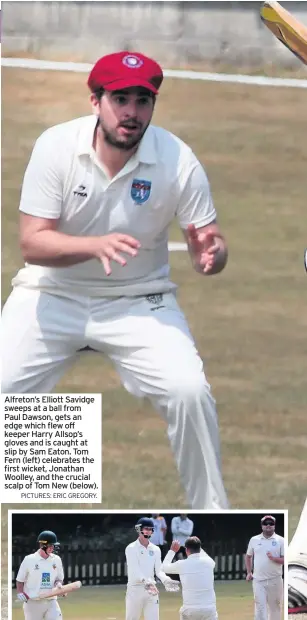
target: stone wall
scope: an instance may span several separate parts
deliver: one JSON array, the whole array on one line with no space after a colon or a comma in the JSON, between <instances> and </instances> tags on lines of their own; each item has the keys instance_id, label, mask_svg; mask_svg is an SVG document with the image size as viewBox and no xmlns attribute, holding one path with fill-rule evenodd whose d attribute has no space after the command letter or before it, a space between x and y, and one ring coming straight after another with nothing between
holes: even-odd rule
<instances>
[{"instance_id":1,"label":"stone wall","mask_svg":"<svg viewBox=\"0 0 307 620\"><path fill-rule=\"evenodd\" d=\"M151 55L168 68L196 67L220 64L238 66L277 63L290 66L299 66L299 62L282 44L278 42L262 23L259 16L260 2L156 2L148 1L140 2L128 1L110 2L106 1L64 2L23 1L19 2L2 1L2 54L25 55L49 59L74 60L93 62L101 55L122 49L138 51ZM283 6L288 9L299 19L307 24L307 2L282 2Z\"/></svg>"}]
</instances>

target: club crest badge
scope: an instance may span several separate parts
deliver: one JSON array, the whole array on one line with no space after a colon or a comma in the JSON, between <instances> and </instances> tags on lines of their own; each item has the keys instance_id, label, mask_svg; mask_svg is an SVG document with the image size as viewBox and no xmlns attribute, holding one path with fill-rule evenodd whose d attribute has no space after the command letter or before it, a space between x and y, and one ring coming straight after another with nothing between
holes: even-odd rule
<instances>
[{"instance_id":1,"label":"club crest badge","mask_svg":"<svg viewBox=\"0 0 307 620\"><path fill-rule=\"evenodd\" d=\"M272 542L272 546L276 546L277 545L277 541L273 540Z\"/></svg>"},{"instance_id":2,"label":"club crest badge","mask_svg":"<svg viewBox=\"0 0 307 620\"><path fill-rule=\"evenodd\" d=\"M151 189L151 181L140 179L135 178L132 183L131 190L131 196L135 203L142 204L147 201L150 195Z\"/></svg>"},{"instance_id":3,"label":"club crest badge","mask_svg":"<svg viewBox=\"0 0 307 620\"><path fill-rule=\"evenodd\" d=\"M122 60L123 64L128 67L133 69L134 68L138 68L142 66L143 64L143 60L137 56L132 54L127 54Z\"/></svg>"},{"instance_id":4,"label":"club crest badge","mask_svg":"<svg viewBox=\"0 0 307 620\"><path fill-rule=\"evenodd\" d=\"M152 550L150 550L149 553L150 556L153 556L154 555L154 551Z\"/></svg>"}]
</instances>

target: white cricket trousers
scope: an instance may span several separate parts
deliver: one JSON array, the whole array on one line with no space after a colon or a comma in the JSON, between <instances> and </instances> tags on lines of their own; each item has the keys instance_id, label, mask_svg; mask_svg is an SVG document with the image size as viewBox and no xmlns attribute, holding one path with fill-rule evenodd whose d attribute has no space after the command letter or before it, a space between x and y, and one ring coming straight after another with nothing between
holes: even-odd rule
<instances>
[{"instance_id":1,"label":"white cricket trousers","mask_svg":"<svg viewBox=\"0 0 307 620\"><path fill-rule=\"evenodd\" d=\"M180 620L218 620L218 616L217 611L215 606L204 608L195 608L187 606L182 606L180 609Z\"/></svg>"},{"instance_id":2,"label":"white cricket trousers","mask_svg":"<svg viewBox=\"0 0 307 620\"><path fill-rule=\"evenodd\" d=\"M137 586L128 586L126 594L126 620L140 620L143 614L144 620L159 620L159 596L154 596L148 593L143 586Z\"/></svg>"},{"instance_id":3,"label":"white cricket trousers","mask_svg":"<svg viewBox=\"0 0 307 620\"><path fill-rule=\"evenodd\" d=\"M2 393L47 393L51 391L63 374L78 356L79 349L87 345L107 355L115 364L125 388L135 396L148 398L163 417L168 426L168 436L190 507L198 509L223 509L228 507L221 472L218 423L214 399L204 373L202 361L198 353L184 317L173 294L165 293L158 304L146 297L97 298L77 296L73 299L16 286L3 309L2 322L3 336Z\"/></svg>"},{"instance_id":4,"label":"white cricket trousers","mask_svg":"<svg viewBox=\"0 0 307 620\"><path fill-rule=\"evenodd\" d=\"M253 580L253 587L255 607L255 620L282 620L283 582L281 577L275 578L264 580Z\"/></svg>"},{"instance_id":5,"label":"white cricket trousers","mask_svg":"<svg viewBox=\"0 0 307 620\"><path fill-rule=\"evenodd\" d=\"M23 608L25 620L62 620L63 617L57 600L53 599L53 600L38 601L34 601L29 600L28 602L23 604Z\"/></svg>"}]
</instances>

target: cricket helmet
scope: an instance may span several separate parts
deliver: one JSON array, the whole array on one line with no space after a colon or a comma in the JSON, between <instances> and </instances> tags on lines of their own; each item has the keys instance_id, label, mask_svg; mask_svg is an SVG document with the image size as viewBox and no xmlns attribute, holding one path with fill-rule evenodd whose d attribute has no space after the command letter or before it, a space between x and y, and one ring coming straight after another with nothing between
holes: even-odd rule
<instances>
[{"instance_id":1,"label":"cricket helmet","mask_svg":"<svg viewBox=\"0 0 307 620\"><path fill-rule=\"evenodd\" d=\"M138 534L142 534L146 537L144 538L150 538L154 531L154 523L152 519L145 517L141 517L143 518L140 518L135 526L135 528ZM148 528L152 529L152 533L151 535L144 535L143 533L143 528Z\"/></svg>"},{"instance_id":2,"label":"cricket helmet","mask_svg":"<svg viewBox=\"0 0 307 620\"><path fill-rule=\"evenodd\" d=\"M57 539L57 537L55 533L49 530L43 530L39 535L37 539L37 542L44 551L46 551L47 546L53 545L54 547L54 551L56 554L59 549L60 544Z\"/></svg>"}]
</instances>

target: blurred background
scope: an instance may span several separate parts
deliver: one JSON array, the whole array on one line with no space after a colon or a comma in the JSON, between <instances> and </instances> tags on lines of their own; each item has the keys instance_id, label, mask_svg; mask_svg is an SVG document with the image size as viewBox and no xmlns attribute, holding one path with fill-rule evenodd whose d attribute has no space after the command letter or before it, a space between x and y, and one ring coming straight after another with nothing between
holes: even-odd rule
<instances>
[{"instance_id":1,"label":"blurred background","mask_svg":"<svg viewBox=\"0 0 307 620\"><path fill-rule=\"evenodd\" d=\"M3 29L2 42L4 55L32 55L36 57L94 62L99 56L121 49L138 50L153 57L165 67L175 68L209 66L231 66L236 70L240 67L250 67L262 69L265 65L278 73L280 67L302 70L302 64L263 27L259 17L261 2L255 1L180 2L130 1L110 2L106 1L54 2L9 2L3 1L2 5L3 11ZM282 2L300 21L307 23L307 2Z\"/></svg>"}]
</instances>

